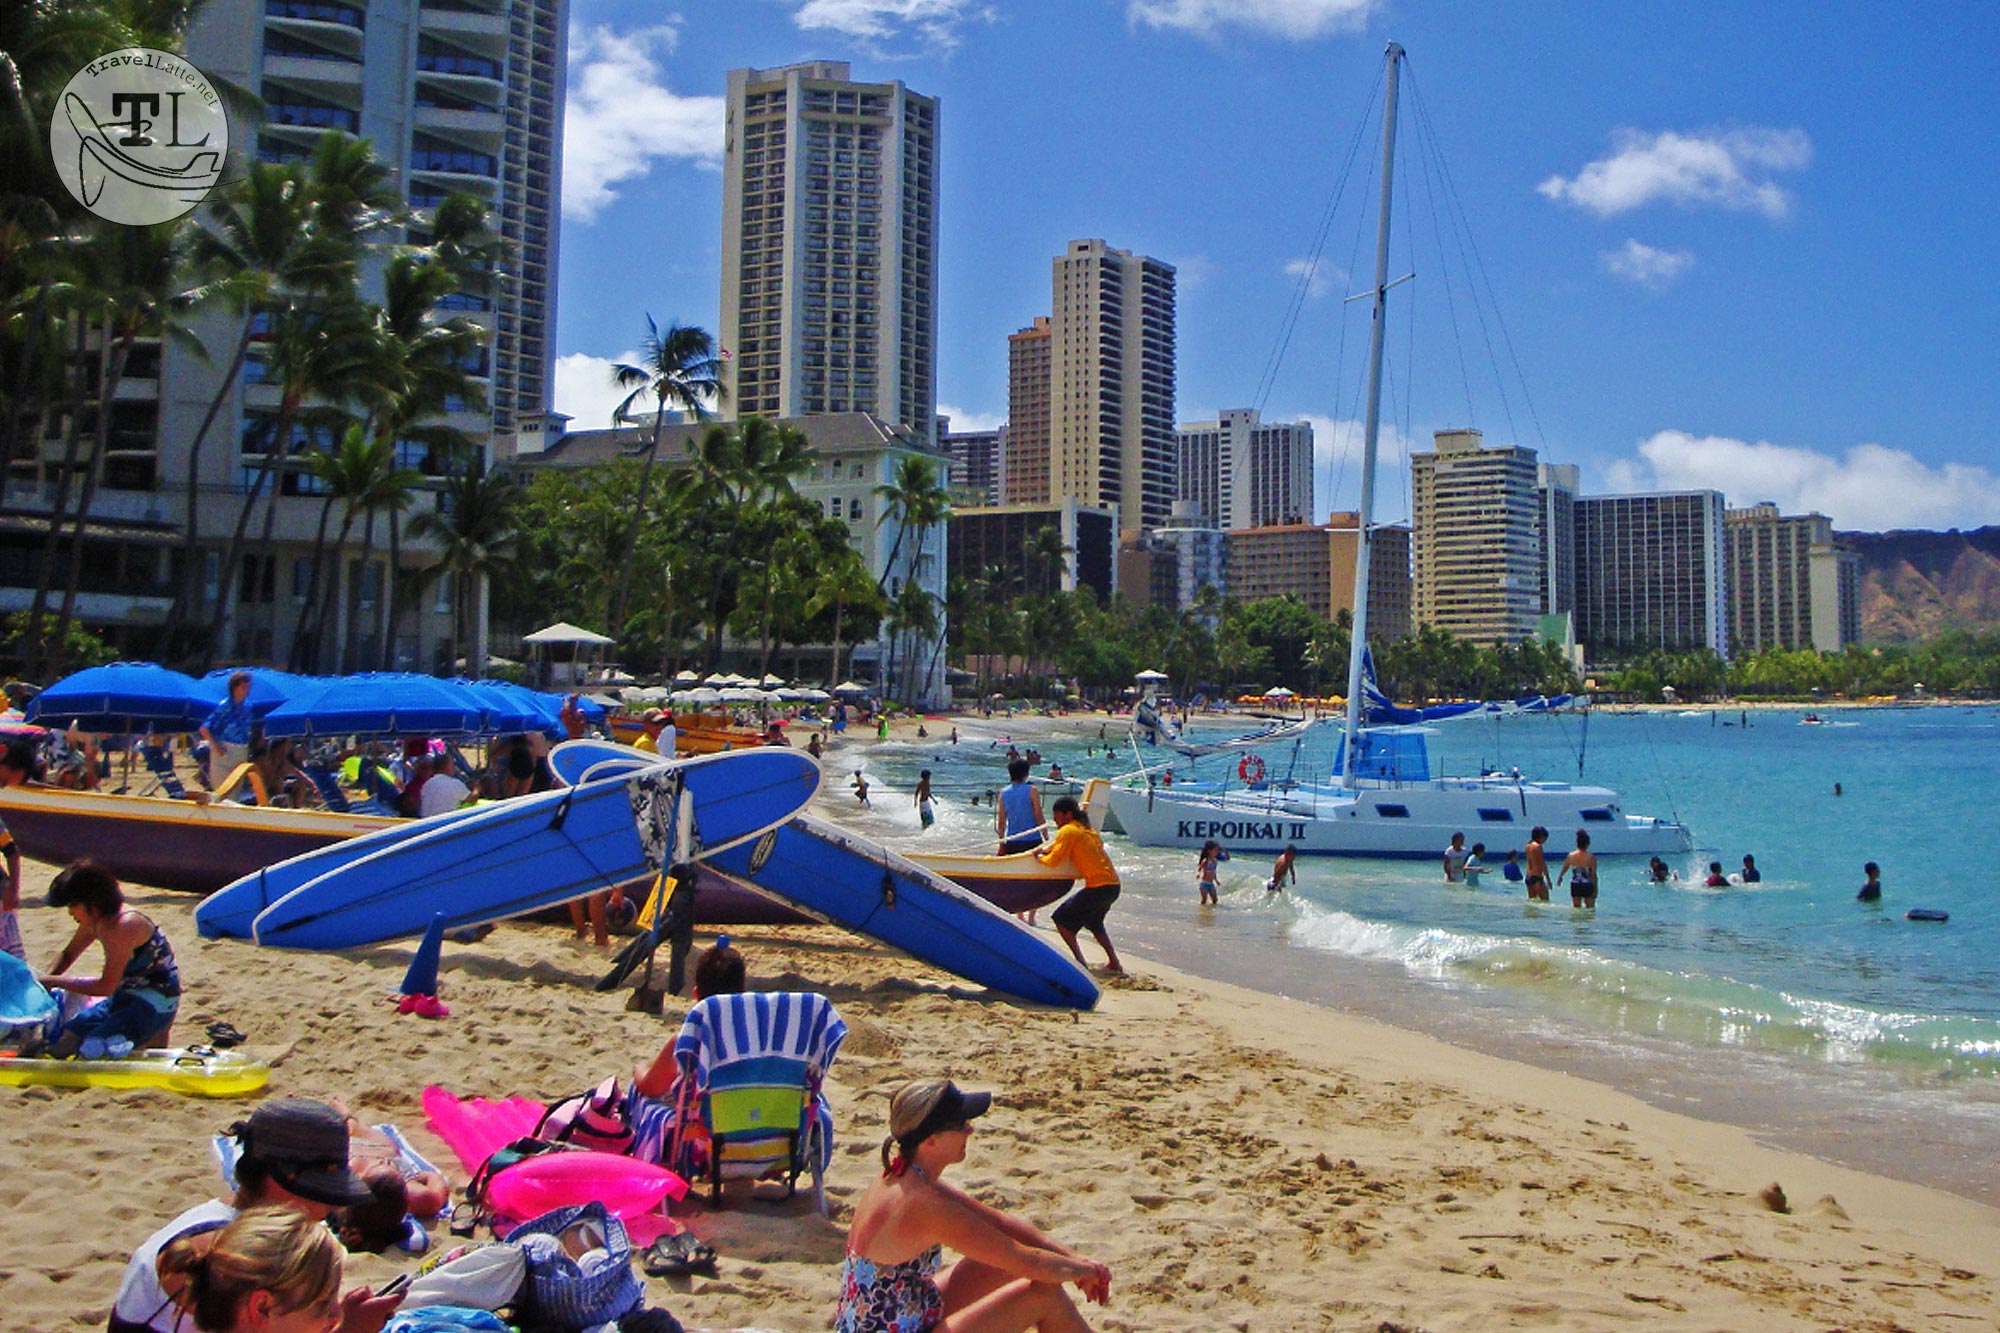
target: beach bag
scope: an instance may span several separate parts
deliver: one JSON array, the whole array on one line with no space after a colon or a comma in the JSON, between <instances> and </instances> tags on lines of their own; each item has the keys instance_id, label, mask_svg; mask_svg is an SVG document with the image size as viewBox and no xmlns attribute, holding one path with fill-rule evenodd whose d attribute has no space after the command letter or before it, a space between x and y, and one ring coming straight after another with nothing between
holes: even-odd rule
<instances>
[{"instance_id":1,"label":"beach bag","mask_svg":"<svg viewBox=\"0 0 2000 1333\"><path fill-rule=\"evenodd\" d=\"M492 1311L516 1305L526 1280L527 1268L526 1256L516 1245L486 1244L450 1251L439 1263L425 1265L411 1285L404 1302L404 1310L413 1311L426 1307L441 1306Z\"/></svg>"},{"instance_id":2,"label":"beach bag","mask_svg":"<svg viewBox=\"0 0 2000 1333\"><path fill-rule=\"evenodd\" d=\"M621 1155L631 1155L635 1138L630 1104L618 1076L613 1075L586 1092L551 1104L535 1130L535 1138Z\"/></svg>"},{"instance_id":3,"label":"beach bag","mask_svg":"<svg viewBox=\"0 0 2000 1333\"><path fill-rule=\"evenodd\" d=\"M523 1161L549 1152L579 1150L568 1144L555 1142L533 1137L528 1137L515 1140L492 1153L474 1174L465 1188L467 1201L482 1209L486 1206L489 1189L493 1178L506 1169Z\"/></svg>"},{"instance_id":4,"label":"beach bag","mask_svg":"<svg viewBox=\"0 0 2000 1333\"><path fill-rule=\"evenodd\" d=\"M508 1244L520 1247L527 1256L527 1282L521 1300L524 1327L583 1331L616 1320L643 1304L644 1288L632 1269L630 1241L623 1223L595 1202L556 1210L519 1225L506 1236Z\"/></svg>"}]
</instances>

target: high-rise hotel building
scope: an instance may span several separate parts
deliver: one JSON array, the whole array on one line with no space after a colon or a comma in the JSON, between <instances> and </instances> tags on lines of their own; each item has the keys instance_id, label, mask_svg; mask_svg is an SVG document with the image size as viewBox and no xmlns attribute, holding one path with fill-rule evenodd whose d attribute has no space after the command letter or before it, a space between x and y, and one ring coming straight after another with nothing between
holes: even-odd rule
<instances>
[{"instance_id":1,"label":"high-rise hotel building","mask_svg":"<svg viewBox=\"0 0 2000 1333\"><path fill-rule=\"evenodd\" d=\"M1726 511L1727 569L1731 637L1738 652L1748 654L1771 648L1837 651L1860 639L1859 557L1835 540L1831 520L1820 513L1783 517L1773 503L1766 502Z\"/></svg>"},{"instance_id":2,"label":"high-rise hotel building","mask_svg":"<svg viewBox=\"0 0 2000 1333\"><path fill-rule=\"evenodd\" d=\"M1537 501L1537 456L1531 448L1483 446L1481 431L1468 429L1434 432L1435 451L1411 455L1415 621L1418 626L1433 626L1483 646L1515 642L1538 633L1542 601L1542 553Z\"/></svg>"},{"instance_id":3,"label":"high-rise hotel building","mask_svg":"<svg viewBox=\"0 0 2000 1333\"><path fill-rule=\"evenodd\" d=\"M725 417L792 417L860 410L934 444L939 103L896 82L855 83L845 62L816 61L770 69L737 69L727 73L720 337L724 351Z\"/></svg>"},{"instance_id":4,"label":"high-rise hotel building","mask_svg":"<svg viewBox=\"0 0 2000 1333\"><path fill-rule=\"evenodd\" d=\"M1166 527L1178 492L1175 404L1176 274L1173 265L1089 239L1072 241L1053 264L1050 358L1049 501L1074 498L1082 505L1114 509L1123 532Z\"/></svg>"},{"instance_id":5,"label":"high-rise hotel building","mask_svg":"<svg viewBox=\"0 0 2000 1333\"><path fill-rule=\"evenodd\" d=\"M1050 500L1051 360L1053 337L1050 318L1037 316L1029 326L1009 335L1009 418L1000 471L1002 476L1000 504L1044 504Z\"/></svg>"},{"instance_id":6,"label":"high-rise hotel building","mask_svg":"<svg viewBox=\"0 0 2000 1333\"><path fill-rule=\"evenodd\" d=\"M1613 660L1652 647L1674 651L1708 649L1727 657L1729 650L1724 524L1725 500L1718 490L1580 497L1574 500L1575 635L1595 661Z\"/></svg>"},{"instance_id":7,"label":"high-rise hotel building","mask_svg":"<svg viewBox=\"0 0 2000 1333\"><path fill-rule=\"evenodd\" d=\"M435 423L456 429L484 455L493 437L537 422L551 407L567 0L209 0L188 32L187 55L214 81L228 81L261 97L262 118L231 116L232 152L263 161L304 161L323 132L336 129L366 139L414 210L406 239L423 241L430 209L454 191L485 203L510 255L491 291L446 297L441 314L466 317L487 331L486 344L466 361L486 401L455 401ZM219 657L285 661L302 624L323 500L295 461L280 466L251 513L252 532L270 531L272 543L251 555L234 587L220 586L221 554L274 440L280 388L268 371L256 326L242 372L224 395L188 486L191 445L223 384L242 325L236 315L218 309L196 313L190 326L209 356L172 343L155 350L121 388L121 408L130 410L92 520L133 526L115 536L122 553L116 583L84 599L83 618L125 643L159 623L177 576L167 555L192 518L198 525L202 603L187 614L196 621L223 610ZM312 668L338 669L328 651L345 641L351 664L443 668L452 634L449 592L402 598L385 642L379 613L391 573L386 550L364 549L358 532L345 550L329 553L320 587L335 586L334 638L313 650ZM466 462L465 455L398 440L399 462L434 477ZM324 433L301 422L282 447L288 460L329 442ZM434 563L437 554L404 524L404 572ZM365 295L381 297L380 257L361 280ZM155 539L148 527L162 535L158 562L132 563ZM435 496L420 495L412 512L437 507Z\"/></svg>"},{"instance_id":8,"label":"high-rise hotel building","mask_svg":"<svg viewBox=\"0 0 2000 1333\"><path fill-rule=\"evenodd\" d=\"M1265 423L1255 408L1223 410L1215 421L1182 424L1178 431L1179 499L1196 501L1207 518L1225 529L1240 529L1311 521L1313 510L1313 432L1310 422Z\"/></svg>"}]
</instances>

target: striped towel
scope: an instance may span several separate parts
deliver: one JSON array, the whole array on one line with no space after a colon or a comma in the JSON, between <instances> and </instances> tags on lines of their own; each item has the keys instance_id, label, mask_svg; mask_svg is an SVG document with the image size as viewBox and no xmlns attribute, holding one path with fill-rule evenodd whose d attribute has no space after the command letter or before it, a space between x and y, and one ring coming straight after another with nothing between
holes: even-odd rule
<instances>
[{"instance_id":1,"label":"striped towel","mask_svg":"<svg viewBox=\"0 0 2000 1333\"><path fill-rule=\"evenodd\" d=\"M754 992L705 997L690 1010L675 1042L676 1059L683 1069L694 1074L698 1085L706 1085L715 1070L748 1059L792 1060L803 1064L816 1084L832 1064L849 1029L826 996L804 992Z\"/></svg>"}]
</instances>

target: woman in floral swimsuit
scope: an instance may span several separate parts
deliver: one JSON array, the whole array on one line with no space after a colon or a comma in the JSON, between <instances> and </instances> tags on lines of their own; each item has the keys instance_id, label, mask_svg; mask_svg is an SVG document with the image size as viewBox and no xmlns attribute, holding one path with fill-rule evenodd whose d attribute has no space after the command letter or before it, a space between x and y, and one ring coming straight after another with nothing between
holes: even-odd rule
<instances>
[{"instance_id":1,"label":"woman in floral swimsuit","mask_svg":"<svg viewBox=\"0 0 2000 1333\"><path fill-rule=\"evenodd\" d=\"M1032 1328L1045 1333L1090 1333L1064 1284L1074 1284L1094 1303L1109 1300L1110 1268L1062 1246L1026 1222L1008 1216L940 1180L944 1170L964 1158L973 1120L989 1109L990 1093L963 1094L949 1080L933 1079L906 1084L892 1096L882 1175L868 1187L855 1209L836 1317L836 1333L1015 1333ZM947 1246L963 1257L940 1277L941 1251Z\"/></svg>"}]
</instances>

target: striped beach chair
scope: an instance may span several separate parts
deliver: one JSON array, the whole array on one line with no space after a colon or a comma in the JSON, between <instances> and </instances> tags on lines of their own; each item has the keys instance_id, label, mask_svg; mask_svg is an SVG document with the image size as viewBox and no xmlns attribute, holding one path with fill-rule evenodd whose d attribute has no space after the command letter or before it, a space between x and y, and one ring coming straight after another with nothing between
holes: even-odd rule
<instances>
[{"instance_id":1,"label":"striped beach chair","mask_svg":"<svg viewBox=\"0 0 2000 1333\"><path fill-rule=\"evenodd\" d=\"M708 1177L711 1206L719 1204L723 1182L734 1179L782 1179L791 1198L801 1173L810 1171L819 1210L825 1213L824 1172L832 1154L832 1114L822 1092L825 1076L847 1034L847 1026L825 996L801 992L758 992L705 997L691 1009L673 1046L680 1070L667 1163L691 1180Z\"/></svg>"}]
</instances>

